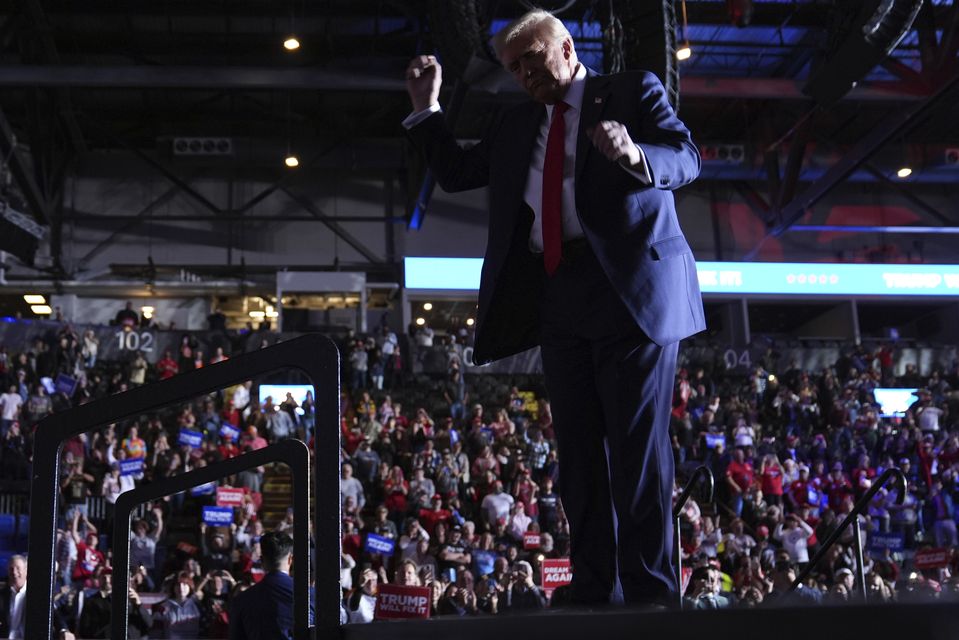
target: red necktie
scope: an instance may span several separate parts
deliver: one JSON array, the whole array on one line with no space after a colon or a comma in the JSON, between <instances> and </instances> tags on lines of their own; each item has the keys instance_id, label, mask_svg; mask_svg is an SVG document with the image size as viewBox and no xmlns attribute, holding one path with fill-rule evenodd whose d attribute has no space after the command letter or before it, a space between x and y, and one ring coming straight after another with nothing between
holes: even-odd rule
<instances>
[{"instance_id":1,"label":"red necktie","mask_svg":"<svg viewBox=\"0 0 959 640\"><path fill-rule=\"evenodd\" d=\"M552 275L560 264L562 253L562 224L561 220L562 204L563 170L565 155L565 121L563 114L570 106L564 102L557 102L554 106L547 141L543 173L542 194L542 228L544 251L544 264L547 274Z\"/></svg>"}]
</instances>

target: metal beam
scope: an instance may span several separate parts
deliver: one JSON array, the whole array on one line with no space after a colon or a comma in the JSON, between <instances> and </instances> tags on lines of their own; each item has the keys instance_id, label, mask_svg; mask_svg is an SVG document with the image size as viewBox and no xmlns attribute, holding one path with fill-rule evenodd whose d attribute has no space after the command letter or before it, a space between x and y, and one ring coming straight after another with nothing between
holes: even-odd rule
<instances>
[{"instance_id":1,"label":"metal beam","mask_svg":"<svg viewBox=\"0 0 959 640\"><path fill-rule=\"evenodd\" d=\"M12 128L1 107L0 109L0 152L7 163L13 176L21 190L31 213L41 225L49 225L50 217L46 197L39 188L27 163L16 147L16 138Z\"/></svg>"},{"instance_id":2,"label":"metal beam","mask_svg":"<svg viewBox=\"0 0 959 640\"><path fill-rule=\"evenodd\" d=\"M384 91L405 91L405 83L400 72L393 78L308 68L201 66L130 66L46 65L2 65L0 69L0 85L5 86L169 89L184 88L209 90L224 89L278 89Z\"/></svg>"},{"instance_id":3,"label":"metal beam","mask_svg":"<svg viewBox=\"0 0 959 640\"><path fill-rule=\"evenodd\" d=\"M280 189L301 206L313 215L318 221L322 222L335 234L342 239L371 263L378 264L382 264L382 260L356 238L342 227L338 223L334 217L328 215L318 208L314 203L304 196L292 193L288 187L280 187ZM382 217L377 221L382 222Z\"/></svg>"},{"instance_id":4,"label":"metal beam","mask_svg":"<svg viewBox=\"0 0 959 640\"><path fill-rule=\"evenodd\" d=\"M770 206L762 196L747 182L739 180L732 182L732 186L743 199L752 212L765 224L769 224L769 216ZM711 200L715 192L710 187Z\"/></svg>"},{"instance_id":5,"label":"metal beam","mask_svg":"<svg viewBox=\"0 0 959 640\"><path fill-rule=\"evenodd\" d=\"M915 194L911 189L906 188L905 183L898 181L892 179L869 162L864 162L864 169L876 177L876 178L892 187L903 197L918 208L937 220L944 225L951 226L959 223L959 220L951 219L947 216Z\"/></svg>"},{"instance_id":6,"label":"metal beam","mask_svg":"<svg viewBox=\"0 0 959 640\"><path fill-rule=\"evenodd\" d=\"M949 6L950 11L943 21L945 25L943 29L943 35L940 41L937 63L937 72L947 73L951 73L956 64L956 56L959 51L959 3L953 2L950 8Z\"/></svg>"},{"instance_id":7,"label":"metal beam","mask_svg":"<svg viewBox=\"0 0 959 640\"><path fill-rule=\"evenodd\" d=\"M60 65L60 58L53 35L53 30L47 18L39 0L21 0L22 11L28 17L35 31L44 62L58 66ZM86 143L82 131L76 118L70 95L66 87L59 86L53 95L59 117L67 131L74 151L80 153L86 151Z\"/></svg>"},{"instance_id":8,"label":"metal beam","mask_svg":"<svg viewBox=\"0 0 959 640\"><path fill-rule=\"evenodd\" d=\"M173 186L154 200L146 205L140 212L130 218L127 224L112 232L110 236L102 241L95 247L88 252L78 263L78 268L82 268L111 245L124 233L134 228L152 211L159 206L168 202L174 198L179 192L179 186ZM75 211L71 211L71 219L83 217L77 216Z\"/></svg>"},{"instance_id":9,"label":"metal beam","mask_svg":"<svg viewBox=\"0 0 959 640\"><path fill-rule=\"evenodd\" d=\"M130 145L116 134L108 127L102 123L92 121L98 128L116 144L128 150L165 177L188 196L216 215L223 213L222 209L196 190L162 163L145 152Z\"/></svg>"},{"instance_id":10,"label":"metal beam","mask_svg":"<svg viewBox=\"0 0 959 640\"><path fill-rule=\"evenodd\" d=\"M351 72L338 72L309 68L238 67L218 66L130 66L36 65L0 65L0 87L51 87L183 89L212 90L232 89L241 90L268 90L272 89L380 92L406 92L399 69L395 78ZM802 91L802 82L787 78L725 78L690 76L682 78L682 94L684 98L709 98L770 99L812 101ZM923 95L912 88L892 83L861 83L843 98L848 101L897 101L922 99ZM508 86L502 88L503 93L520 93L520 88Z\"/></svg>"},{"instance_id":11,"label":"metal beam","mask_svg":"<svg viewBox=\"0 0 959 640\"><path fill-rule=\"evenodd\" d=\"M270 222L275 223L298 222L323 222L374 223L402 223L406 220L404 216L327 216L324 220L312 215L253 215L227 214L214 216L180 215L163 215L150 218L149 221L158 223L169 222ZM105 215L77 212L70 217L70 221L92 221L104 223L119 222L134 222L145 221L142 214Z\"/></svg>"},{"instance_id":12,"label":"metal beam","mask_svg":"<svg viewBox=\"0 0 959 640\"><path fill-rule=\"evenodd\" d=\"M893 112L875 127L872 132L855 145L843 158L829 169L824 175L809 186L806 190L783 207L780 214L780 222L768 232L758 244L744 256L745 260L753 260L767 239L780 236L801 218L805 212L864 163L879 149L891 139L916 125L917 121L925 117L941 103L954 104L959 100L959 74L943 85L937 93L911 108Z\"/></svg>"}]
</instances>

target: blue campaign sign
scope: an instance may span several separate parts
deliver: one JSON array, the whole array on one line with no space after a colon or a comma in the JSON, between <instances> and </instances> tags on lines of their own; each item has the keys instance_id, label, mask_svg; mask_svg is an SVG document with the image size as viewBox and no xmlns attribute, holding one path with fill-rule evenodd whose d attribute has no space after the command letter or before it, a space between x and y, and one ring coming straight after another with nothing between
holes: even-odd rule
<instances>
[{"instance_id":1,"label":"blue campaign sign","mask_svg":"<svg viewBox=\"0 0 959 640\"><path fill-rule=\"evenodd\" d=\"M393 540L375 534L369 533L366 538L365 550L369 552L389 556L393 555L395 547L395 543Z\"/></svg>"},{"instance_id":2,"label":"blue campaign sign","mask_svg":"<svg viewBox=\"0 0 959 640\"><path fill-rule=\"evenodd\" d=\"M706 444L707 448L712 449L719 445L725 446L725 436L721 434L710 434L706 433L705 436Z\"/></svg>"},{"instance_id":3,"label":"blue campaign sign","mask_svg":"<svg viewBox=\"0 0 959 640\"><path fill-rule=\"evenodd\" d=\"M56 392L65 394L68 398L74 395L78 382L77 380L64 374L58 374L55 380L54 385Z\"/></svg>"},{"instance_id":4,"label":"blue campaign sign","mask_svg":"<svg viewBox=\"0 0 959 640\"><path fill-rule=\"evenodd\" d=\"M194 487L190 490L190 495L195 496L212 495L216 492L217 484L214 482L210 482L205 484Z\"/></svg>"},{"instance_id":5,"label":"blue campaign sign","mask_svg":"<svg viewBox=\"0 0 959 640\"><path fill-rule=\"evenodd\" d=\"M203 433L186 429L182 429L179 431L178 442L181 445L188 445L198 449L202 445Z\"/></svg>"},{"instance_id":6,"label":"blue campaign sign","mask_svg":"<svg viewBox=\"0 0 959 640\"><path fill-rule=\"evenodd\" d=\"M881 553L887 548L892 552L899 552L904 550L904 532L888 532L886 533L874 533L870 535L870 539L869 546L872 551Z\"/></svg>"},{"instance_id":7,"label":"blue campaign sign","mask_svg":"<svg viewBox=\"0 0 959 640\"><path fill-rule=\"evenodd\" d=\"M123 476L136 475L142 473L144 464L144 458L131 458L119 461L120 475Z\"/></svg>"},{"instance_id":8,"label":"blue campaign sign","mask_svg":"<svg viewBox=\"0 0 959 640\"><path fill-rule=\"evenodd\" d=\"M211 526L229 526L233 521L233 508L229 507L203 506L203 522Z\"/></svg>"},{"instance_id":9,"label":"blue campaign sign","mask_svg":"<svg viewBox=\"0 0 959 640\"><path fill-rule=\"evenodd\" d=\"M224 422L221 426L219 434L224 437L228 437L235 442L239 438L240 430L236 427L228 423Z\"/></svg>"}]
</instances>

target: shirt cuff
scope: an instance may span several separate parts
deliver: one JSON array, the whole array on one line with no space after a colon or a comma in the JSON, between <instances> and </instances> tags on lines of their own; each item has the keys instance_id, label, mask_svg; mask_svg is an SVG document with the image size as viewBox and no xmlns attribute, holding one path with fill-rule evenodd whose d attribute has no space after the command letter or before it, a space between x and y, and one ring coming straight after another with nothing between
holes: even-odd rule
<instances>
[{"instance_id":1,"label":"shirt cuff","mask_svg":"<svg viewBox=\"0 0 959 640\"><path fill-rule=\"evenodd\" d=\"M645 154L640 145L636 144L636 147L640 155L640 159L636 164L631 166L621 163L621 165L625 171L632 175L645 185L652 185L652 177L650 174L648 165ZM407 123L404 120L404 125ZM412 115L408 120L413 117Z\"/></svg>"},{"instance_id":2,"label":"shirt cuff","mask_svg":"<svg viewBox=\"0 0 959 640\"><path fill-rule=\"evenodd\" d=\"M419 124L433 114L441 111L441 107L438 103L434 103L426 109L412 113L403 120L402 124L406 129L410 129Z\"/></svg>"}]
</instances>

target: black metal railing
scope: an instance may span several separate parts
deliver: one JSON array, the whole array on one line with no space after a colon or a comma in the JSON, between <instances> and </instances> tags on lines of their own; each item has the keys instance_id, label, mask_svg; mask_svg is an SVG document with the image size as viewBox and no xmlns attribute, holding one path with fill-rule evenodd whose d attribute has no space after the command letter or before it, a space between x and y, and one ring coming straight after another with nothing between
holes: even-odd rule
<instances>
[{"instance_id":1,"label":"black metal railing","mask_svg":"<svg viewBox=\"0 0 959 640\"><path fill-rule=\"evenodd\" d=\"M112 599L111 638L127 638L129 606L129 598L119 596L128 592L131 521L130 515L137 505L214 481L247 469L273 462L285 462L292 470L294 521L293 519L294 558L309 558L309 450L302 441L291 439L233 458L213 463L186 473L157 481L120 494L115 505L113 549L114 557L113 593L119 595ZM294 640L308 640L310 636L309 606L310 562L298 563L293 576L294 582L293 606L294 620Z\"/></svg>"},{"instance_id":2,"label":"black metal railing","mask_svg":"<svg viewBox=\"0 0 959 640\"><path fill-rule=\"evenodd\" d=\"M682 538L680 528L680 521L681 515L689 499L699 483L705 483L706 502L712 502L714 497L715 481L711 470L705 466L698 466L686 484L673 510L673 517L675 521L676 566L677 576L677 583L679 587L679 605L681 610L683 606L682 577Z\"/></svg>"},{"instance_id":3,"label":"black metal railing","mask_svg":"<svg viewBox=\"0 0 959 640\"><path fill-rule=\"evenodd\" d=\"M310 334L153 384L141 387L49 416L37 425L31 483L29 555L30 561L30 588L27 593L26 636L32 640L52 640L53 564L59 496L60 451L65 440L96 427L130 418L236 384L262 374L285 369L299 369L313 384L316 403L316 423L314 461L315 608L317 633L338 633L340 618L340 495L339 491L340 443L339 353L331 340L319 334Z\"/></svg>"},{"instance_id":4,"label":"black metal railing","mask_svg":"<svg viewBox=\"0 0 959 640\"><path fill-rule=\"evenodd\" d=\"M835 530L822 542L818 551L805 568L797 577L789 587L788 592L795 591L812 572L828 551L838 540L849 525L853 525L857 580L858 586L864 602L868 601L868 593L866 587L860 522L858 517L868 506L876 494L891 478L895 477L897 481L897 504L903 504L907 489L907 481L900 469L894 467L884 471L865 494L861 497L852 510Z\"/></svg>"}]
</instances>

